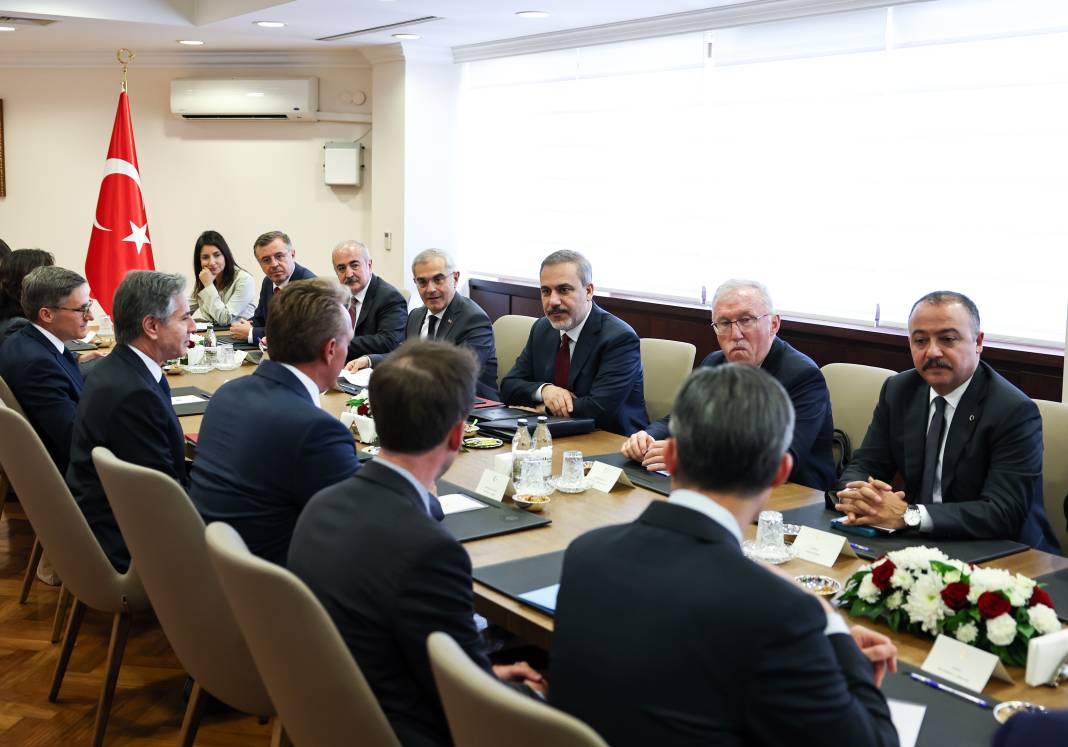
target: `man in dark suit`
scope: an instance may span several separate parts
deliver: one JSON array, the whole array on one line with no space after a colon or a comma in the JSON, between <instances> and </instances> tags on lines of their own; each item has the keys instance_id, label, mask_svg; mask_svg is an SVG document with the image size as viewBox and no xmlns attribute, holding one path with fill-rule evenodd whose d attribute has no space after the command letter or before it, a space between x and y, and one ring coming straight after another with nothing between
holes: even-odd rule
<instances>
[{"instance_id":1,"label":"man in dark suit","mask_svg":"<svg viewBox=\"0 0 1068 747\"><path fill-rule=\"evenodd\" d=\"M349 289L351 295L347 307L353 334L348 350L348 361L353 360L361 356L374 353L383 354L393 351L403 340L408 305L398 290L371 272L373 263L366 245L354 240L348 240L340 243L332 252L332 263L339 281Z\"/></svg>"},{"instance_id":2,"label":"man in dark suit","mask_svg":"<svg viewBox=\"0 0 1068 747\"><path fill-rule=\"evenodd\" d=\"M476 392L479 397L498 401L500 395L497 388L497 360L492 325L486 313L473 301L457 293L457 285L460 275L450 255L440 249L427 249L417 255L412 264L413 280L425 305L414 310L408 315L405 338L435 339L469 347L479 359L480 369ZM354 371L377 365L385 358L385 354L368 354L349 362L347 368Z\"/></svg>"},{"instance_id":3,"label":"man in dark suit","mask_svg":"<svg viewBox=\"0 0 1068 747\"><path fill-rule=\"evenodd\" d=\"M705 357L701 367L715 367L727 362L741 363L760 367L779 381L790 396L795 412L795 426L790 448L794 466L789 478L792 482L826 491L835 485L836 477L832 451L833 426L830 396L823 374L811 359L776 336L782 319L775 311L770 295L762 284L747 280L728 280L717 289L713 299L713 327L721 349ZM642 463L650 471L664 470L663 447L669 432L670 414L653 423L646 429L633 434L622 446L623 454Z\"/></svg>"},{"instance_id":4,"label":"man in dark suit","mask_svg":"<svg viewBox=\"0 0 1068 747\"><path fill-rule=\"evenodd\" d=\"M909 343L915 369L890 377L883 386L865 439L840 479L837 493L828 494L827 504L846 514L846 523L879 525L938 537L1015 540L1048 552L1058 552L1058 544L1044 512L1042 493L1042 422L1035 403L980 359L983 339L978 310L970 299L959 293L939 290L925 296L915 303L909 318ZM894 490L890 483L901 474L905 490Z\"/></svg>"},{"instance_id":5,"label":"man in dark suit","mask_svg":"<svg viewBox=\"0 0 1068 747\"><path fill-rule=\"evenodd\" d=\"M1021 713L1012 717L996 731L991 747L1057 747L1064 744L1065 737L1068 733L1068 711L1058 710L1045 713Z\"/></svg>"},{"instance_id":6,"label":"man in dark suit","mask_svg":"<svg viewBox=\"0 0 1068 747\"><path fill-rule=\"evenodd\" d=\"M377 368L370 384L370 398L376 410L390 415L376 422L381 448L379 455L350 478L315 495L299 517L289 551L289 568L310 587L332 618L369 683L399 739L406 747L452 744L430 667L425 643L433 631L447 632L483 670L491 668L475 627L470 559L466 551L439 523L443 513L434 493L436 480L453 461L462 440L466 415L473 404L477 367L475 356L467 349L441 342L410 340ZM526 664L492 668L499 677L543 688L543 679Z\"/></svg>"},{"instance_id":7,"label":"man in dark suit","mask_svg":"<svg viewBox=\"0 0 1068 747\"><path fill-rule=\"evenodd\" d=\"M319 394L332 388L344 361L351 332L345 308L349 294L332 279L322 278L291 283L274 299L267 327L272 359L263 361L252 375L229 381L212 396L201 426L191 477L190 496L206 522L224 521L234 526L254 554L284 566L292 533L300 512L313 494L358 472L359 466L352 434L337 418L320 409Z\"/></svg>"},{"instance_id":8,"label":"man in dark suit","mask_svg":"<svg viewBox=\"0 0 1068 747\"><path fill-rule=\"evenodd\" d=\"M64 342L86 336L87 322L93 319L89 286L83 276L55 265L34 269L23 281L22 296L25 312L30 322L14 334L0 349L0 374L10 387L61 474L66 472L70 455L71 436L76 410L85 382L74 355L65 347Z\"/></svg>"},{"instance_id":9,"label":"man in dark suit","mask_svg":"<svg viewBox=\"0 0 1068 747\"><path fill-rule=\"evenodd\" d=\"M850 632L843 619L822 600L798 587L789 577L746 558L741 551L742 528L755 520L775 486L784 483L793 466L789 451L794 413L786 391L769 375L753 366L729 364L693 372L678 396L663 457L673 476L673 491L666 502L654 501L634 523L594 530L574 541L565 553L551 655L552 703L584 720L613 746L722 744L793 745L832 735L843 744L896 746L898 742L886 701L877 686L886 670L896 668L896 650L887 637L857 626Z\"/></svg>"},{"instance_id":10,"label":"man in dark suit","mask_svg":"<svg viewBox=\"0 0 1068 747\"><path fill-rule=\"evenodd\" d=\"M259 301L251 320L238 320L231 323L230 332L234 339L255 344L264 336L270 301L289 281L315 278L315 274L295 261L295 252L290 239L283 231L270 231L259 236L254 243L254 255L265 276L262 282Z\"/></svg>"},{"instance_id":11,"label":"man in dark suit","mask_svg":"<svg viewBox=\"0 0 1068 747\"><path fill-rule=\"evenodd\" d=\"M648 421L645 405L639 338L628 324L599 308L593 300L592 268L584 256L577 252L562 249L546 257L540 268L541 297L545 316L533 325L525 347L501 384L502 400L508 404L525 405L543 404L551 415L594 419L598 428L625 435L645 427Z\"/></svg>"},{"instance_id":12,"label":"man in dark suit","mask_svg":"<svg viewBox=\"0 0 1068 747\"><path fill-rule=\"evenodd\" d=\"M184 435L171 403L169 384L162 370L163 362L180 357L188 347L189 336L196 328L184 293L185 281L182 276L149 271L130 271L115 292L113 307L116 347L112 353L98 362L85 385L75 419L66 481L106 555L121 573L129 567L130 557L107 500L90 454L95 446L105 446L122 460L163 472L185 486L187 482L184 453Z\"/></svg>"}]
</instances>

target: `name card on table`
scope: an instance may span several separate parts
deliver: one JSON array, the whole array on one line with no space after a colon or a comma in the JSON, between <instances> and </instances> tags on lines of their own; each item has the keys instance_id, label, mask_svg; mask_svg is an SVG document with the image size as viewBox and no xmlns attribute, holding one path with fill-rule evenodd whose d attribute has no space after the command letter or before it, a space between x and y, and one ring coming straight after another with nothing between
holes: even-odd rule
<instances>
[{"instance_id":1,"label":"name card on table","mask_svg":"<svg viewBox=\"0 0 1068 747\"><path fill-rule=\"evenodd\" d=\"M491 469L485 469L475 490L477 494L495 501L501 502L504 496L512 494L515 491L512 489L510 475L506 475Z\"/></svg>"},{"instance_id":2,"label":"name card on table","mask_svg":"<svg viewBox=\"0 0 1068 747\"><path fill-rule=\"evenodd\" d=\"M1014 682L996 655L963 643L945 635L939 635L923 664L922 669L975 692L982 692L991 676L1010 684Z\"/></svg>"},{"instance_id":3,"label":"name card on table","mask_svg":"<svg viewBox=\"0 0 1068 747\"><path fill-rule=\"evenodd\" d=\"M601 492L609 493L617 484L633 488L633 484L621 467L614 466L601 462L594 462L588 474L591 487Z\"/></svg>"},{"instance_id":4,"label":"name card on table","mask_svg":"<svg viewBox=\"0 0 1068 747\"><path fill-rule=\"evenodd\" d=\"M851 557L856 557L845 536L819 530L803 525L792 545L797 557L831 568L841 553Z\"/></svg>"}]
</instances>

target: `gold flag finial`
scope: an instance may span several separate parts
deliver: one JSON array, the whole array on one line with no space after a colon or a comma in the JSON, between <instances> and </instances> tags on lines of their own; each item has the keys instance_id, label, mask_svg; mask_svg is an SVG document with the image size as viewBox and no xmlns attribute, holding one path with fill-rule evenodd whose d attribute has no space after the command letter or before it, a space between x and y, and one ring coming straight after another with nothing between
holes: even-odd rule
<instances>
[{"instance_id":1,"label":"gold flag finial","mask_svg":"<svg viewBox=\"0 0 1068 747\"><path fill-rule=\"evenodd\" d=\"M122 66L122 72L123 76L122 81L122 91L127 92L127 72L129 63L135 58L135 54L128 48L120 48L116 54L116 59Z\"/></svg>"}]
</instances>

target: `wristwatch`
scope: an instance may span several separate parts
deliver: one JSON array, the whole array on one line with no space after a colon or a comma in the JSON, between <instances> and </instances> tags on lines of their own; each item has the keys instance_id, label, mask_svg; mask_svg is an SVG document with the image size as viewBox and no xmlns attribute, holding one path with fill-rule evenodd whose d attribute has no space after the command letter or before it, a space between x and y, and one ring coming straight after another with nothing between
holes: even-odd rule
<instances>
[{"instance_id":1,"label":"wristwatch","mask_svg":"<svg viewBox=\"0 0 1068 747\"><path fill-rule=\"evenodd\" d=\"M921 523L921 513L919 507L915 504L908 504L903 516L903 520L907 528L914 529L919 527Z\"/></svg>"}]
</instances>

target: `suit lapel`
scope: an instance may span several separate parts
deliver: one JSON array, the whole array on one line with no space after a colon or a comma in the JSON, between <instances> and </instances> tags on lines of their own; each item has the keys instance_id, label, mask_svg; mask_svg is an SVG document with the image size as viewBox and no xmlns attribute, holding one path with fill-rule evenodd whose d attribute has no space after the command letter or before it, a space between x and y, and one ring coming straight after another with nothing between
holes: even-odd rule
<instances>
[{"instance_id":1,"label":"suit lapel","mask_svg":"<svg viewBox=\"0 0 1068 747\"><path fill-rule=\"evenodd\" d=\"M907 407L904 434L905 477L907 482L911 482L913 477L918 490L922 477L924 465L924 455L930 400L930 388L921 378L921 385L917 387Z\"/></svg>"},{"instance_id":2,"label":"suit lapel","mask_svg":"<svg viewBox=\"0 0 1068 747\"><path fill-rule=\"evenodd\" d=\"M578 375L589 360L591 355L597 344L602 325L604 313L594 304L572 352L568 381L568 388L574 392L574 383Z\"/></svg>"},{"instance_id":3,"label":"suit lapel","mask_svg":"<svg viewBox=\"0 0 1068 747\"><path fill-rule=\"evenodd\" d=\"M981 417L983 404L989 383L989 378L981 363L977 368L972 381L957 405L947 437L942 459L941 482L943 502L948 494L955 475L955 468L965 447L974 433L976 424Z\"/></svg>"},{"instance_id":4,"label":"suit lapel","mask_svg":"<svg viewBox=\"0 0 1068 747\"><path fill-rule=\"evenodd\" d=\"M455 319L460 313L463 303L463 297L457 292L442 316L437 332L437 339L442 341L451 340L454 334Z\"/></svg>"},{"instance_id":5,"label":"suit lapel","mask_svg":"<svg viewBox=\"0 0 1068 747\"><path fill-rule=\"evenodd\" d=\"M368 285L367 292L362 303L360 304L358 317L355 326L355 330L359 330L369 316L369 309L373 302L377 291L379 280L377 276L373 276Z\"/></svg>"},{"instance_id":6,"label":"suit lapel","mask_svg":"<svg viewBox=\"0 0 1068 747\"><path fill-rule=\"evenodd\" d=\"M51 341L46 338L31 322L25 329L25 333L40 344L52 355L56 357L58 364L66 374L77 392L80 394L84 384L84 379L76 364L67 359L63 353L55 348Z\"/></svg>"},{"instance_id":7,"label":"suit lapel","mask_svg":"<svg viewBox=\"0 0 1068 747\"><path fill-rule=\"evenodd\" d=\"M405 335L406 339L413 339L418 338L422 328L422 326L429 311L424 305L412 311L409 315Z\"/></svg>"}]
</instances>

